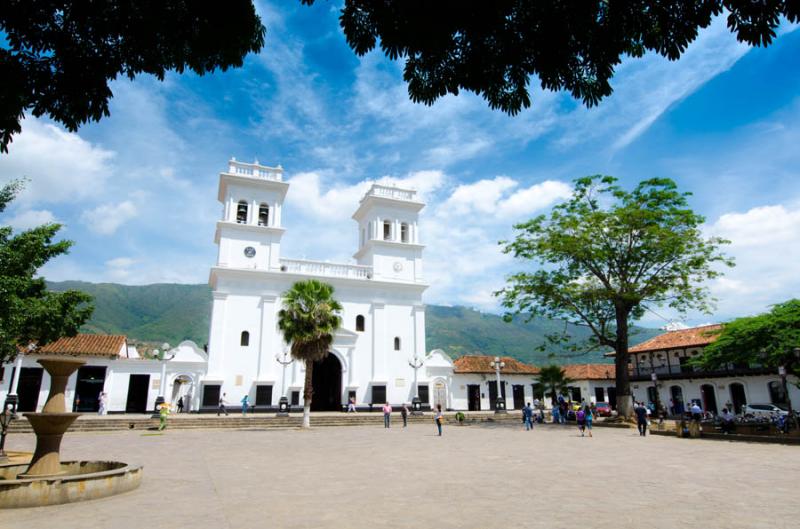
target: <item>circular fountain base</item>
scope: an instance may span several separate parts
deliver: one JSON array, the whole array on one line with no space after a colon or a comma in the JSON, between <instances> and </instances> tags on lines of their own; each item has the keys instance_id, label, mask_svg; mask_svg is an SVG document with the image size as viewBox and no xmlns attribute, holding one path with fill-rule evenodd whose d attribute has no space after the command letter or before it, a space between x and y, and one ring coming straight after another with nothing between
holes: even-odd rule
<instances>
[{"instance_id":1,"label":"circular fountain base","mask_svg":"<svg viewBox=\"0 0 800 529\"><path fill-rule=\"evenodd\" d=\"M46 506L102 498L134 490L141 484L142 466L112 461L73 461L61 463L61 471L57 476L29 478L21 478L20 474L28 468L27 464L0 465L0 508L16 508Z\"/></svg>"}]
</instances>

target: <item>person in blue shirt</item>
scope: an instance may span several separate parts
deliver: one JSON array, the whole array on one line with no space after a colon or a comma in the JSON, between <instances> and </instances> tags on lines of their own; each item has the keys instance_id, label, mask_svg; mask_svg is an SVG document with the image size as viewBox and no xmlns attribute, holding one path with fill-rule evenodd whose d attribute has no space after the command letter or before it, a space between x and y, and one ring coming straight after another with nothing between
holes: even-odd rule
<instances>
[{"instance_id":1,"label":"person in blue shirt","mask_svg":"<svg viewBox=\"0 0 800 529\"><path fill-rule=\"evenodd\" d=\"M526 431L529 431L533 429L533 410L530 403L526 403L528 404L522 410L525 427Z\"/></svg>"},{"instance_id":2,"label":"person in blue shirt","mask_svg":"<svg viewBox=\"0 0 800 529\"><path fill-rule=\"evenodd\" d=\"M249 404L249 397L250 396L246 395L241 399L242 409L242 416L246 416L248 410Z\"/></svg>"},{"instance_id":3,"label":"person in blue shirt","mask_svg":"<svg viewBox=\"0 0 800 529\"><path fill-rule=\"evenodd\" d=\"M635 414L637 419L637 426L640 436L646 436L647 424L647 409L641 401L634 409Z\"/></svg>"}]
</instances>

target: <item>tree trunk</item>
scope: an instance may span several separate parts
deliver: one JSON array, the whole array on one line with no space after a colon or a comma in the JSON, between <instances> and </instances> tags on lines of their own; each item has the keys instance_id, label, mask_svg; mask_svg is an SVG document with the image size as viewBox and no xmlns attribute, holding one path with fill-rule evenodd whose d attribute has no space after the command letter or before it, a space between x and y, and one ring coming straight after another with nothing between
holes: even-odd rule
<instances>
[{"instance_id":1,"label":"tree trunk","mask_svg":"<svg viewBox=\"0 0 800 529\"><path fill-rule=\"evenodd\" d=\"M633 410L630 388L628 365L629 358L628 345L628 317L629 311L622 307L618 306L615 311L616 327L615 383L616 389L616 400L618 414L623 417L631 417Z\"/></svg>"},{"instance_id":2,"label":"tree trunk","mask_svg":"<svg viewBox=\"0 0 800 529\"><path fill-rule=\"evenodd\" d=\"M304 394L304 410L302 428L310 428L310 410L313 394L312 375L313 377L313 362L307 359L305 366L306 367L305 371Z\"/></svg>"}]
</instances>

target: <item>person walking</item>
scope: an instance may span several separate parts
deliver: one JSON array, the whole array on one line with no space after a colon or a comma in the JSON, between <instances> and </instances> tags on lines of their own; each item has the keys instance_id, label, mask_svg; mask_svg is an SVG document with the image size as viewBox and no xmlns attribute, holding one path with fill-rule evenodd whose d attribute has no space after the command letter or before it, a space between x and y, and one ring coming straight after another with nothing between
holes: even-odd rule
<instances>
[{"instance_id":1,"label":"person walking","mask_svg":"<svg viewBox=\"0 0 800 529\"><path fill-rule=\"evenodd\" d=\"M249 397L250 396L246 395L241 399L242 409L242 415L246 417L247 413L249 405Z\"/></svg>"},{"instance_id":2,"label":"person walking","mask_svg":"<svg viewBox=\"0 0 800 529\"><path fill-rule=\"evenodd\" d=\"M557 406L553 406L552 411L552 424L556 424L560 423L559 414L559 407Z\"/></svg>"},{"instance_id":3,"label":"person walking","mask_svg":"<svg viewBox=\"0 0 800 529\"><path fill-rule=\"evenodd\" d=\"M107 414L107 402L108 398L106 393L103 391L101 391L98 397L99 408L98 409L98 415L103 416Z\"/></svg>"},{"instance_id":4,"label":"person walking","mask_svg":"<svg viewBox=\"0 0 800 529\"><path fill-rule=\"evenodd\" d=\"M435 421L438 431L438 436L442 436L442 431L443 415L442 411L441 404L437 404L436 409L437 410L434 417Z\"/></svg>"},{"instance_id":5,"label":"person walking","mask_svg":"<svg viewBox=\"0 0 800 529\"><path fill-rule=\"evenodd\" d=\"M586 429L590 438L592 437L592 429L593 415L594 415L592 407L587 407L585 415Z\"/></svg>"},{"instance_id":6,"label":"person walking","mask_svg":"<svg viewBox=\"0 0 800 529\"><path fill-rule=\"evenodd\" d=\"M382 409L383 410L384 418L384 427L388 429L390 426L392 409L391 405L387 402L388 403L385 403Z\"/></svg>"},{"instance_id":7,"label":"person walking","mask_svg":"<svg viewBox=\"0 0 800 529\"><path fill-rule=\"evenodd\" d=\"M406 403L403 403L401 410L401 415L403 422L403 428L407 428L407 423L409 411Z\"/></svg>"},{"instance_id":8,"label":"person walking","mask_svg":"<svg viewBox=\"0 0 800 529\"><path fill-rule=\"evenodd\" d=\"M584 408L580 408L576 413L576 423L579 431L582 437L586 436L585 435L586 421L585 416L586 418L586 414Z\"/></svg>"},{"instance_id":9,"label":"person walking","mask_svg":"<svg viewBox=\"0 0 800 529\"><path fill-rule=\"evenodd\" d=\"M639 402L634 409L635 414L637 419L637 426L640 436L646 436L647 426L647 409L643 402Z\"/></svg>"},{"instance_id":10,"label":"person walking","mask_svg":"<svg viewBox=\"0 0 800 529\"><path fill-rule=\"evenodd\" d=\"M169 404L165 402L159 405L159 419L160 421L158 429L159 431L163 431L167 426L167 420L169 413Z\"/></svg>"},{"instance_id":11,"label":"person walking","mask_svg":"<svg viewBox=\"0 0 800 529\"><path fill-rule=\"evenodd\" d=\"M219 417L221 412L225 414L225 416L229 416L226 408L227 403L226 398L226 393L223 393L219 400L218 412L217 414Z\"/></svg>"},{"instance_id":12,"label":"person walking","mask_svg":"<svg viewBox=\"0 0 800 529\"><path fill-rule=\"evenodd\" d=\"M525 426L526 431L529 431L533 429L533 410L530 403L526 403L528 404L522 410L523 415L523 419Z\"/></svg>"},{"instance_id":13,"label":"person walking","mask_svg":"<svg viewBox=\"0 0 800 529\"><path fill-rule=\"evenodd\" d=\"M184 405L184 400L183 402L184 397L180 397L177 403L177 409L178 413L183 413Z\"/></svg>"}]
</instances>

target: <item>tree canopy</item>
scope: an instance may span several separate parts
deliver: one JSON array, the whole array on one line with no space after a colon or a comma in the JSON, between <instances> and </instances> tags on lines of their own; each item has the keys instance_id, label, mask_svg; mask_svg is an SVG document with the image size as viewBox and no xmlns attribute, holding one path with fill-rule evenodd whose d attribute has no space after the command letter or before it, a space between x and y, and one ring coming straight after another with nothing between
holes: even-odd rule
<instances>
[{"instance_id":1,"label":"tree canopy","mask_svg":"<svg viewBox=\"0 0 800 529\"><path fill-rule=\"evenodd\" d=\"M63 0L5 0L0 11L0 107L0 151L6 151L13 135L21 131L21 121L26 112L38 117L46 115L73 131L88 121L97 121L109 115L109 101L113 94L108 83L123 75L131 79L140 74L150 74L162 80L169 69L181 73L188 69L200 74L241 66L247 53L260 51L264 43L265 30L251 0L229 0L223 3L170 0L119 0L99 2L75 2Z\"/></svg>"},{"instance_id":2,"label":"tree canopy","mask_svg":"<svg viewBox=\"0 0 800 529\"><path fill-rule=\"evenodd\" d=\"M466 90L482 96L493 109L499 109L512 115L531 105L529 86L531 76L537 76L542 88L553 91L566 90L589 107L612 93L610 79L625 56L640 57L649 51L676 61L716 15L726 14L728 26L737 39L755 46L766 46L772 42L783 16L791 22L800 21L800 1L704 0L549 1L503 0L480 2L442 0L434 2L401 0L346 0L339 20L349 45L360 56L378 47L392 60L404 60L404 76L411 100L430 105L440 97ZM300 0L305 4L313 4L315 0Z\"/></svg>"},{"instance_id":3,"label":"tree canopy","mask_svg":"<svg viewBox=\"0 0 800 529\"><path fill-rule=\"evenodd\" d=\"M17 355L19 346L24 348L32 344L42 346L63 336L74 336L91 315L93 309L90 296L75 290L56 293L48 291L44 278L36 277L38 269L53 258L66 253L72 245L72 241L54 241L61 225L50 223L14 235L12 227L0 225L0 363L11 360ZM13 182L0 189L0 214L21 188L20 182Z\"/></svg>"},{"instance_id":4,"label":"tree canopy","mask_svg":"<svg viewBox=\"0 0 800 529\"><path fill-rule=\"evenodd\" d=\"M701 356L695 361L705 368L715 368L730 364L757 364L772 367L785 366L790 373L800 376L800 362L795 353L795 349L800 347L800 299L793 299L773 306L771 311L754 316L738 318L724 325L717 339L705 347Z\"/></svg>"},{"instance_id":5,"label":"tree canopy","mask_svg":"<svg viewBox=\"0 0 800 529\"><path fill-rule=\"evenodd\" d=\"M313 279L296 282L283 296L283 306L278 315L278 326L284 337L284 341L290 344L292 358L305 363L304 406L303 427L310 427L310 408L313 396L313 387L312 383L314 362L324 359L328 354L336 332L341 325L341 305L333 297L334 289L332 285Z\"/></svg>"},{"instance_id":6,"label":"tree canopy","mask_svg":"<svg viewBox=\"0 0 800 529\"><path fill-rule=\"evenodd\" d=\"M507 279L507 287L497 293L510 318L514 313L560 319L592 330L592 345L611 348L615 351L617 401L621 414L628 414L630 392L628 370L629 324L640 318L648 307L668 306L680 312L694 309L709 312L711 304L706 282L720 275L717 265L734 264L719 249L726 241L716 237L704 238L700 228L705 219L688 207L687 194L679 192L675 183L668 179L654 178L641 182L631 191L622 189L613 177L597 175L576 180L573 195L569 200L554 207L549 215L542 215L515 226L517 234L513 241L503 241L504 251L533 265L532 270L515 273Z\"/></svg>"}]
</instances>

